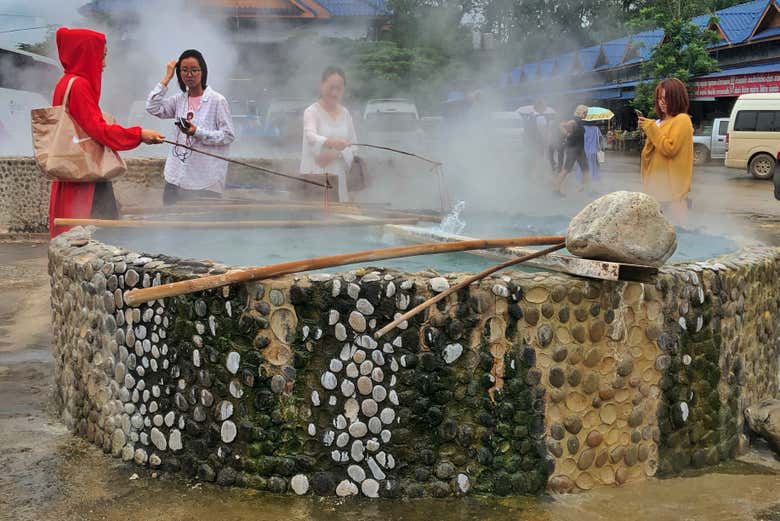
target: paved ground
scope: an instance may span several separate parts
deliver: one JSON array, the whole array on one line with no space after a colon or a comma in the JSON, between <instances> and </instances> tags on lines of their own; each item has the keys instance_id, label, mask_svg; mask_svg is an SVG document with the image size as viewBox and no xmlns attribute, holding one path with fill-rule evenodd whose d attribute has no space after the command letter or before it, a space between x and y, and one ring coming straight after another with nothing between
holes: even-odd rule
<instances>
[{"instance_id":1,"label":"paved ground","mask_svg":"<svg viewBox=\"0 0 780 521\"><path fill-rule=\"evenodd\" d=\"M301 500L190 484L177 480L159 481L142 472L141 479L133 479L136 469L123 465L82 440L71 436L50 409L52 364L49 352L50 339L46 243L14 242L0 239L0 520L197 519L414 519L561 519L622 519L628 517L647 519L780 519L780 468L765 454L751 453L751 465L725 469L702 476L659 481L546 501L531 500L484 502L474 500L457 503L457 508L442 510L439 502L333 504L312 499ZM780 202L773 200L770 183L756 181L739 172L712 165L695 170L693 225L740 235L747 244L756 240L780 246ZM610 155L599 191L638 188L637 158ZM567 200L568 205L583 205L588 196L572 194Z\"/></svg>"}]
</instances>

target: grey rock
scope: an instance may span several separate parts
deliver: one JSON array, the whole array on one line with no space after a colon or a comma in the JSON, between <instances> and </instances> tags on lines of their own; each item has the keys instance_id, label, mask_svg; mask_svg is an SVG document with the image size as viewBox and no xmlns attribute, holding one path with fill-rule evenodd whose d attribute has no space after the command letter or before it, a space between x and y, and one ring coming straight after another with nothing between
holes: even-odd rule
<instances>
[{"instance_id":1,"label":"grey rock","mask_svg":"<svg viewBox=\"0 0 780 521\"><path fill-rule=\"evenodd\" d=\"M744 415L750 429L755 433L763 438L780 454L780 399L768 399L762 401L755 405L749 407L744 411Z\"/></svg>"},{"instance_id":2,"label":"grey rock","mask_svg":"<svg viewBox=\"0 0 780 521\"><path fill-rule=\"evenodd\" d=\"M597 199L588 205L571 220L567 234L566 246L571 253L584 258L656 266L662 266L676 250L677 242L675 229L662 214L659 203L648 195L636 192L619 191L608 194Z\"/></svg>"}]
</instances>

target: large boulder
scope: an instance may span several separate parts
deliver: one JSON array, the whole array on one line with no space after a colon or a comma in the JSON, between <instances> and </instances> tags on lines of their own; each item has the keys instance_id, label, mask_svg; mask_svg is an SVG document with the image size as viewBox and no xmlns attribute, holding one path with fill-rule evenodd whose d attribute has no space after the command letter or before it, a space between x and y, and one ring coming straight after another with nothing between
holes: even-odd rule
<instances>
[{"instance_id":1,"label":"large boulder","mask_svg":"<svg viewBox=\"0 0 780 521\"><path fill-rule=\"evenodd\" d=\"M745 409L744 415L750 429L756 434L763 438L780 454L780 399L767 399Z\"/></svg>"},{"instance_id":2,"label":"large boulder","mask_svg":"<svg viewBox=\"0 0 780 521\"><path fill-rule=\"evenodd\" d=\"M659 203L653 198L643 193L623 191L618 191L602 196L589 204L572 219L568 228L566 244L568 250L576 256L591 259L654 266L661 266L674 252L677 246L676 233L672 224L663 216Z\"/></svg>"}]
</instances>

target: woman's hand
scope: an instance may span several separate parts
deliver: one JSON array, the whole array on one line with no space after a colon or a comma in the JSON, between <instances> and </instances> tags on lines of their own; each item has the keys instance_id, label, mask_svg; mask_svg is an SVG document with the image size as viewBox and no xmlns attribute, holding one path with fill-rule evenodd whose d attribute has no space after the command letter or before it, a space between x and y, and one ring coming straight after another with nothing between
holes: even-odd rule
<instances>
[{"instance_id":1,"label":"woman's hand","mask_svg":"<svg viewBox=\"0 0 780 521\"><path fill-rule=\"evenodd\" d=\"M158 144L164 142L165 136L154 130L150 129L142 129L141 134L141 139L143 143L148 144Z\"/></svg>"},{"instance_id":2,"label":"woman's hand","mask_svg":"<svg viewBox=\"0 0 780 521\"><path fill-rule=\"evenodd\" d=\"M324 148L320 154L315 157L315 161L318 166L322 168L326 167L339 156L339 152L332 148Z\"/></svg>"},{"instance_id":3,"label":"woman's hand","mask_svg":"<svg viewBox=\"0 0 780 521\"><path fill-rule=\"evenodd\" d=\"M178 60L174 59L166 64L166 71L164 76L160 83L167 86L170 81L173 77L175 73L176 63L177 65Z\"/></svg>"},{"instance_id":4,"label":"woman's hand","mask_svg":"<svg viewBox=\"0 0 780 521\"><path fill-rule=\"evenodd\" d=\"M638 125L640 128L644 128L647 123L648 122L653 120L650 120L650 119L643 116L638 116Z\"/></svg>"},{"instance_id":5,"label":"woman's hand","mask_svg":"<svg viewBox=\"0 0 780 521\"><path fill-rule=\"evenodd\" d=\"M338 150L338 151L342 151L350 145L346 140L338 138L328 138L324 144L326 147Z\"/></svg>"},{"instance_id":6,"label":"woman's hand","mask_svg":"<svg viewBox=\"0 0 780 521\"><path fill-rule=\"evenodd\" d=\"M183 133L189 136L193 136L197 130L197 126L191 121L190 120L189 125L189 126L183 129Z\"/></svg>"}]
</instances>

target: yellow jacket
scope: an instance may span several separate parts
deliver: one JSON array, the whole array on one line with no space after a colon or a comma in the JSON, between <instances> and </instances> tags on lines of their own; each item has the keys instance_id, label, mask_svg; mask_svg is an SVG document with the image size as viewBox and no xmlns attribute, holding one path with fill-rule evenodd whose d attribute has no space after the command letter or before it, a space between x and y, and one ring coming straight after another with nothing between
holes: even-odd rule
<instances>
[{"instance_id":1,"label":"yellow jacket","mask_svg":"<svg viewBox=\"0 0 780 521\"><path fill-rule=\"evenodd\" d=\"M690 116L686 114L680 114L664 121L659 125L653 120L647 120L642 127L647 137L641 159L641 173L644 190L661 202L679 201L687 197L690 190L693 171L693 128Z\"/></svg>"}]
</instances>

